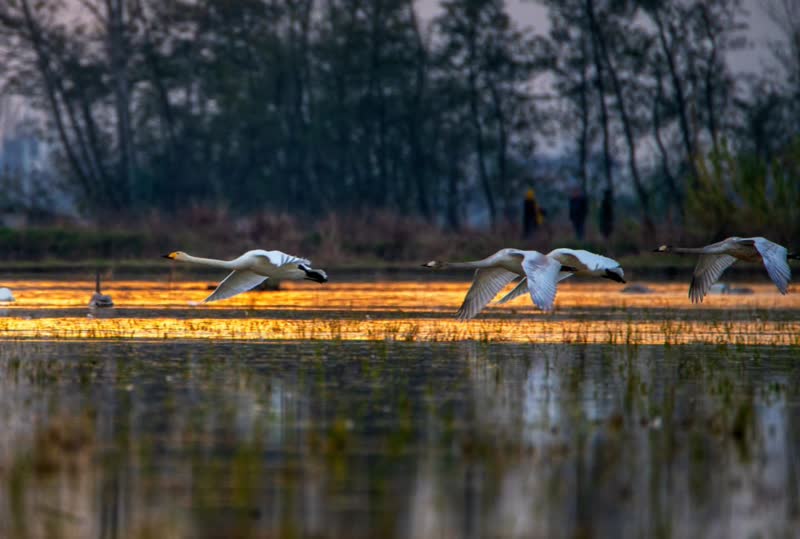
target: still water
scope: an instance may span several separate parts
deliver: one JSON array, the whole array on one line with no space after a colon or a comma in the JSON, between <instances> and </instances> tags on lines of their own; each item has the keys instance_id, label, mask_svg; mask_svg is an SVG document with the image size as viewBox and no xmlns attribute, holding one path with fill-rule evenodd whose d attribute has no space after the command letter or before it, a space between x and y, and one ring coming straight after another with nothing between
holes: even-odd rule
<instances>
[{"instance_id":1,"label":"still water","mask_svg":"<svg viewBox=\"0 0 800 539\"><path fill-rule=\"evenodd\" d=\"M555 345L456 343L321 342L309 343L165 342L3 342L0 364L0 537L600 537L785 537L795 535L800 523L800 352L793 348L767 347Z\"/></svg>"},{"instance_id":2,"label":"still water","mask_svg":"<svg viewBox=\"0 0 800 539\"><path fill-rule=\"evenodd\" d=\"M451 319L468 285L464 283L342 283L327 287L295 286L279 292L248 293L216 306L188 305L208 295L205 283L114 283L108 287L117 309L88 311L89 283L31 281L13 283L18 301L0 312L0 538L343 537L483 538L491 537L795 537L800 529L800 293L783 297L764 284L752 285L753 295L708 297L702 307L688 304L685 284L650 284L652 294L627 296L617 286L577 283L560 289L555 315L536 312L525 297L508 307L490 308L476 320L464 324Z\"/></svg>"}]
</instances>

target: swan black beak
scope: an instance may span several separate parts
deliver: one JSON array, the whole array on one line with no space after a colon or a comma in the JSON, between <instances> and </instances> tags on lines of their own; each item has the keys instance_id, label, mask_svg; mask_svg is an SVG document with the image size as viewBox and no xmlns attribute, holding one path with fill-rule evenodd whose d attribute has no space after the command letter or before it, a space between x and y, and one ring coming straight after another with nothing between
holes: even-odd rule
<instances>
[{"instance_id":1,"label":"swan black beak","mask_svg":"<svg viewBox=\"0 0 800 539\"><path fill-rule=\"evenodd\" d=\"M324 283L328 282L327 275L323 272L319 270L307 270L304 279L312 281L319 283Z\"/></svg>"},{"instance_id":2,"label":"swan black beak","mask_svg":"<svg viewBox=\"0 0 800 539\"><path fill-rule=\"evenodd\" d=\"M165 255L162 255L162 258L171 259L172 259L171 255L169 254Z\"/></svg>"},{"instance_id":3,"label":"swan black beak","mask_svg":"<svg viewBox=\"0 0 800 539\"><path fill-rule=\"evenodd\" d=\"M787 255L787 259L789 259L800 260L800 253L791 253Z\"/></svg>"}]
</instances>

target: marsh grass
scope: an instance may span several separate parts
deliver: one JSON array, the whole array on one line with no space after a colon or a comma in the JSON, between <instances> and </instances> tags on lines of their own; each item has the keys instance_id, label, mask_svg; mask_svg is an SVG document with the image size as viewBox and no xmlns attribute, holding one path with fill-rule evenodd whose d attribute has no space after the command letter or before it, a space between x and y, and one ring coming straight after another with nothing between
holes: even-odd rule
<instances>
[{"instance_id":1,"label":"marsh grass","mask_svg":"<svg viewBox=\"0 0 800 539\"><path fill-rule=\"evenodd\" d=\"M700 320L648 320L646 311L641 320L549 319L485 319L462 322L440 318L376 319L368 320L343 318L302 319L220 318L110 318L103 319L59 318L26 319L14 318L0 318L0 339L107 340L208 339L217 340L323 340L328 341L379 340L417 342L443 342L469 340L484 342L509 342L631 345L652 344L674 345L696 343L727 345L800 345L800 321L770 320L727 320L713 317Z\"/></svg>"}]
</instances>

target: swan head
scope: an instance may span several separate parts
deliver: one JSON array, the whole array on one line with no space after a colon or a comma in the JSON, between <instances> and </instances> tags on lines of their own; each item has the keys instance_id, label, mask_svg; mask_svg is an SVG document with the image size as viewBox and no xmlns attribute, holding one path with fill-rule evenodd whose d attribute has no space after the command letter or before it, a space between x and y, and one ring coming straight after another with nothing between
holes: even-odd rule
<instances>
[{"instance_id":1,"label":"swan head","mask_svg":"<svg viewBox=\"0 0 800 539\"><path fill-rule=\"evenodd\" d=\"M602 277L613 281L625 284L626 282L624 278L624 270L620 267L615 267L617 268L606 269Z\"/></svg>"},{"instance_id":2,"label":"swan head","mask_svg":"<svg viewBox=\"0 0 800 539\"><path fill-rule=\"evenodd\" d=\"M422 267L424 267L432 269L442 269L446 267L447 265L445 262L433 260L428 262L424 264L422 264Z\"/></svg>"},{"instance_id":3,"label":"swan head","mask_svg":"<svg viewBox=\"0 0 800 539\"><path fill-rule=\"evenodd\" d=\"M320 269L315 269L308 266L304 264L298 264L298 268L304 272L305 272L304 280L309 280L320 283L324 283L328 281L328 278L326 272Z\"/></svg>"},{"instance_id":4,"label":"swan head","mask_svg":"<svg viewBox=\"0 0 800 539\"><path fill-rule=\"evenodd\" d=\"M664 245L662 245L652 251L655 252L663 252L661 253L667 252L671 252L672 250L672 246Z\"/></svg>"},{"instance_id":5,"label":"swan head","mask_svg":"<svg viewBox=\"0 0 800 539\"><path fill-rule=\"evenodd\" d=\"M178 260L185 256L187 254L181 251L176 251L162 256L165 258L173 260Z\"/></svg>"}]
</instances>

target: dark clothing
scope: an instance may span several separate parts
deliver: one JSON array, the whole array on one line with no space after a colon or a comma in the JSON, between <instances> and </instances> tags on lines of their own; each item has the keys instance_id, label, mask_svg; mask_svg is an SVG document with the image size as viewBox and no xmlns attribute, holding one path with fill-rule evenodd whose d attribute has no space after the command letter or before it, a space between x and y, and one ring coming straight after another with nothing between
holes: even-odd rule
<instances>
[{"instance_id":1,"label":"dark clothing","mask_svg":"<svg viewBox=\"0 0 800 539\"><path fill-rule=\"evenodd\" d=\"M524 199L523 208L523 238L529 238L534 233L538 225L536 216L537 210L537 204L535 198L528 197Z\"/></svg>"},{"instance_id":2,"label":"dark clothing","mask_svg":"<svg viewBox=\"0 0 800 539\"><path fill-rule=\"evenodd\" d=\"M588 212L588 199L584 193L577 193L570 197L569 204L569 216L575 230L576 235L578 239L582 239L584 237L585 227L585 223Z\"/></svg>"}]
</instances>

